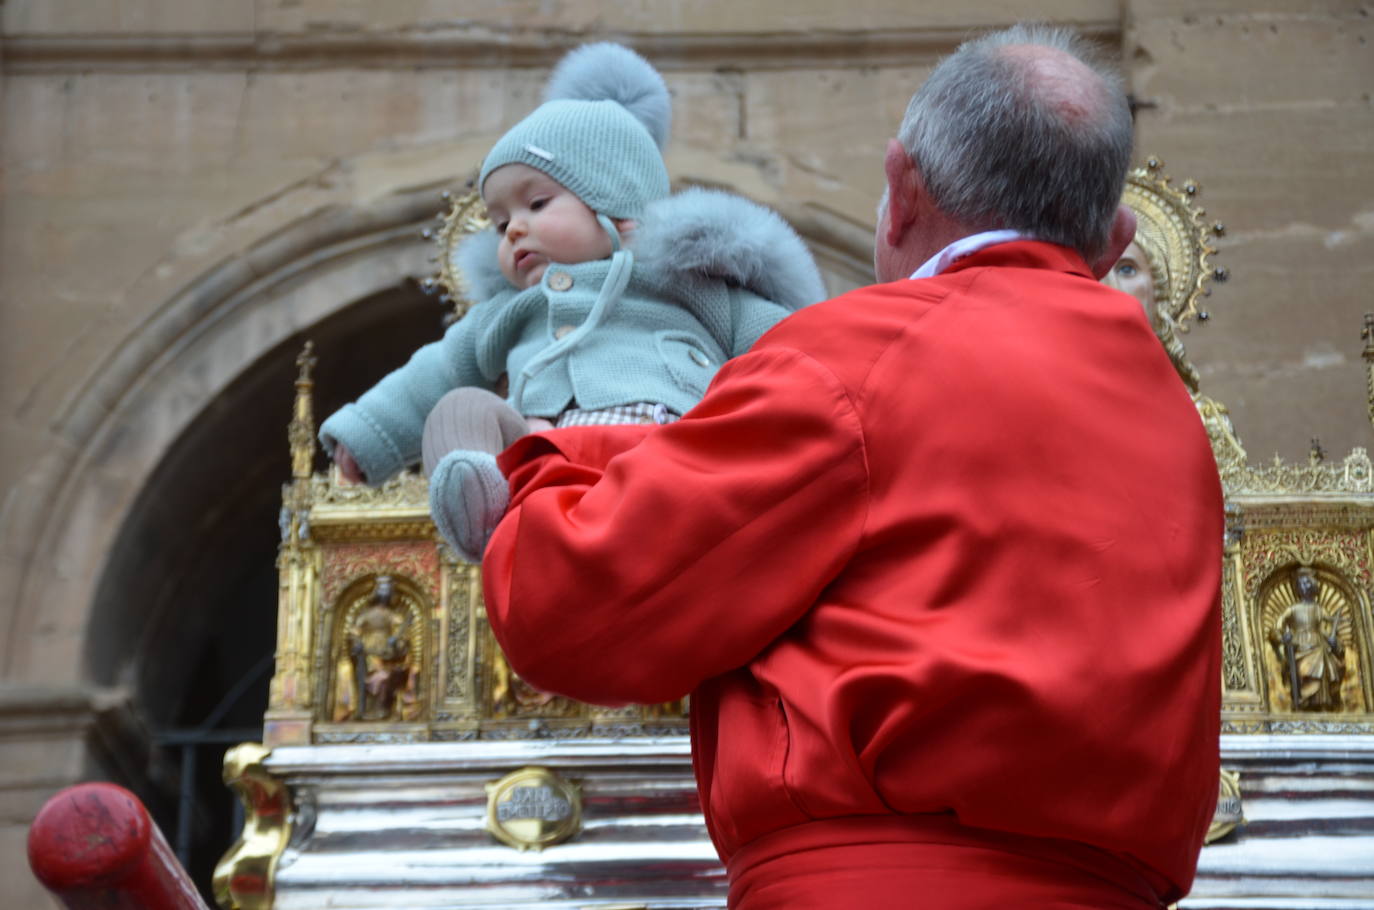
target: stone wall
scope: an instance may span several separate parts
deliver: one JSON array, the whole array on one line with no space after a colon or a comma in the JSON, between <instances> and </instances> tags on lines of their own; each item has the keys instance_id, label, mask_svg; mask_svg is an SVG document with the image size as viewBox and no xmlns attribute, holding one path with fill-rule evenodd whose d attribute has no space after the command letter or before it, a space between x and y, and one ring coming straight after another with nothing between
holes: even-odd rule
<instances>
[{"instance_id":1,"label":"stone wall","mask_svg":"<svg viewBox=\"0 0 1374 910\"><path fill-rule=\"evenodd\" d=\"M1370 4L1344 0L1272 2L1159 0L1130 4L1125 35L1127 65L1135 95L1145 105L1138 114L1137 151L1162 156L1173 176L1197 178L1208 213L1228 227L1215 261L1229 269L1233 279L1215 290L1210 301L1212 321L1191 333L1186 342L1207 394L1226 403L1253 462L1277 453L1292 461L1303 458L1314 436L1335 459L1371 442L1359 333L1363 314L1374 309L1374 157L1374 51Z\"/></svg>"},{"instance_id":2,"label":"stone wall","mask_svg":"<svg viewBox=\"0 0 1374 910\"><path fill-rule=\"evenodd\" d=\"M254 400L227 392L271 353L370 295L388 293L427 271L428 248L414 235L439 190L462 182L497 135L534 106L548 67L568 46L595 36L628 40L663 69L677 104L669 168L678 181L726 186L780 208L814 245L835 291L865 280L883 145L925 71L971 29L1009 23L1005 2L622 2L484 2L320 0L122 0L3 0L0 4L0 582L0 682L21 702L92 685L117 701L138 674L137 626L154 613L120 583L147 566L177 572L150 544L130 543L130 515L170 450L190 433L212 438L225 409L253 409ZM1336 457L1369 441L1358 331L1374 272L1374 120L1370 4L1353 0L1038 0L1025 14L1075 25L1119 51L1139 109L1137 153L1159 155L1172 175L1200 180L1210 212L1229 227L1217 260L1235 276L1209 302L1213 318L1186 339L1208 394L1227 403L1252 457L1303 458L1313 435ZM171 503L154 515L165 538L200 519ZM5 906L28 906L25 887L7 873L0 888ZM31 798L0 820L17 844ZM50 774L13 784L37 792L57 785ZM344 357L364 340L341 339L325 356ZM71 725L69 748L86 751L89 737ZM78 777L93 765L73 759L64 775ZM26 737L22 723L0 749Z\"/></svg>"}]
</instances>

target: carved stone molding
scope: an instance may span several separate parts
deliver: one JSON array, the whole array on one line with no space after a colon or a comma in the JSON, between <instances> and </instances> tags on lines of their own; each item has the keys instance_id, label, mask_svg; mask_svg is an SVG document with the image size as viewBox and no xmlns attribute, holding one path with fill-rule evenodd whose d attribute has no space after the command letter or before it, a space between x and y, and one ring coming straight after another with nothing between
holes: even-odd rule
<instances>
[{"instance_id":1,"label":"carved stone molding","mask_svg":"<svg viewBox=\"0 0 1374 910\"><path fill-rule=\"evenodd\" d=\"M17 36L6 39L4 71L23 74L82 71L156 71L238 69L320 70L351 66L374 69L550 68L568 49L594 37L608 37L631 45L663 71L691 69L780 69L796 67L895 66L929 63L954 49L969 34L970 26L868 30L774 30L725 34L713 32L605 32L594 36L585 30L497 31L490 28L439 25L386 31L314 31L307 33L266 32L181 35L136 34L116 37L103 35ZM1106 44L1120 44L1121 21L1107 18L1063 22ZM1016 17L980 23L990 28L1012 25Z\"/></svg>"}]
</instances>

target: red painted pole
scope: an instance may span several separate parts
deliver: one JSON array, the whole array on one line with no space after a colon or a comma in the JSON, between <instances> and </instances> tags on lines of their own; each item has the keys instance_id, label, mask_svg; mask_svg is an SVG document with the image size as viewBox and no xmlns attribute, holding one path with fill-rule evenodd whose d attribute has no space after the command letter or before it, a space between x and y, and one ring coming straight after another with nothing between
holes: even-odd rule
<instances>
[{"instance_id":1,"label":"red painted pole","mask_svg":"<svg viewBox=\"0 0 1374 910\"><path fill-rule=\"evenodd\" d=\"M49 800L39 812L30 829L28 839L29 864L37 878L71 910L208 910L203 900L140 801L127 789L108 783L84 783L63 790Z\"/></svg>"}]
</instances>

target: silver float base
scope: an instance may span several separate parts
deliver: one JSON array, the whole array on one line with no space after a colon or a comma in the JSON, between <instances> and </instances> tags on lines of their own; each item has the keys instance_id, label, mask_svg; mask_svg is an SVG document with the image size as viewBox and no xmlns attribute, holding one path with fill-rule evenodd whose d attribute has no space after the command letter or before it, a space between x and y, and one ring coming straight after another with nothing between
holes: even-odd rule
<instances>
[{"instance_id":1,"label":"silver float base","mask_svg":"<svg viewBox=\"0 0 1374 910\"><path fill-rule=\"evenodd\" d=\"M1179 906L1191 910L1369 910L1374 907L1374 738L1366 734L1342 735L1239 735L1222 737L1222 766L1239 772L1245 822L1235 832L1203 849L1193 891Z\"/></svg>"},{"instance_id":2,"label":"silver float base","mask_svg":"<svg viewBox=\"0 0 1374 910\"><path fill-rule=\"evenodd\" d=\"M501 907L510 910L643 907L658 910L725 907L726 881L700 817L686 737L602 739L280 747L267 759L266 766L289 786L297 812L292 838L276 869L275 910ZM1223 766L1240 772L1245 823L1227 838L1204 849L1193 893L1179 905L1186 910L1362 910L1374 907L1374 744L1369 736L1246 736L1223 737ZM486 829L486 785L528 764L545 767L582 786L583 827L571 841L539 851L522 852L497 842Z\"/></svg>"},{"instance_id":3,"label":"silver float base","mask_svg":"<svg viewBox=\"0 0 1374 910\"><path fill-rule=\"evenodd\" d=\"M278 747L265 765L288 785L298 814L290 844L277 863L274 910L495 907L508 908L724 908L726 881L699 811L686 737L652 739L491 741L447 743ZM570 842L524 853L498 842L486 829L487 786L510 772L531 765L546 767L582 787L583 829Z\"/></svg>"}]
</instances>

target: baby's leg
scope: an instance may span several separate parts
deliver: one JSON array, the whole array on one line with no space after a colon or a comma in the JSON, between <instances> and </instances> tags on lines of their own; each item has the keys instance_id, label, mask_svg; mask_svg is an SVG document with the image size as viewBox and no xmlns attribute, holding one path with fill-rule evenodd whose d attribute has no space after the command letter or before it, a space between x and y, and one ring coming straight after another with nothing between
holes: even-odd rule
<instances>
[{"instance_id":1,"label":"baby's leg","mask_svg":"<svg viewBox=\"0 0 1374 910\"><path fill-rule=\"evenodd\" d=\"M425 476L431 476L438 462L452 450L465 450L498 454L516 440L530 432L525 419L495 394L476 387L462 387L451 391L442 397L427 417L422 436L422 459Z\"/></svg>"}]
</instances>

